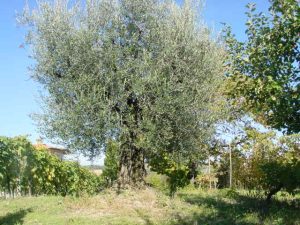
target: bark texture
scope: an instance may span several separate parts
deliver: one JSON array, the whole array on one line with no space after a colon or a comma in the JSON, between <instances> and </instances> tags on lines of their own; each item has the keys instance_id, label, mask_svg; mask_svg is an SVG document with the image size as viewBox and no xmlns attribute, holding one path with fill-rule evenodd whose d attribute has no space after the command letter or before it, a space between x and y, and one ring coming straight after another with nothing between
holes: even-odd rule
<instances>
[{"instance_id":1,"label":"bark texture","mask_svg":"<svg viewBox=\"0 0 300 225\"><path fill-rule=\"evenodd\" d=\"M123 113L124 119L122 122L127 132L124 132L121 138L121 146L120 163L119 167L120 171L117 183L118 183L118 189L135 188L140 188L145 186L144 176L146 175L144 155L144 149L137 145L138 139L138 135L140 131L140 123L142 119L142 110L140 107L139 102L134 93L132 93L128 96L127 101L128 111Z\"/></svg>"},{"instance_id":2,"label":"bark texture","mask_svg":"<svg viewBox=\"0 0 300 225\"><path fill-rule=\"evenodd\" d=\"M135 147L134 147L130 149L122 149L121 151L120 164L120 169L118 181L118 189L137 188L142 188L145 184L144 177L146 174L144 159L144 155L143 150Z\"/></svg>"}]
</instances>

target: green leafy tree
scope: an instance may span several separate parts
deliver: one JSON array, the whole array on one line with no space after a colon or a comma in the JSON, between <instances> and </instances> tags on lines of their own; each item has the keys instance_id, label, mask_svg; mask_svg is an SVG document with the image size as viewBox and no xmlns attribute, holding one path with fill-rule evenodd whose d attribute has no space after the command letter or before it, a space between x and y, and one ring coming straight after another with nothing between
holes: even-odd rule
<instances>
[{"instance_id":1,"label":"green leafy tree","mask_svg":"<svg viewBox=\"0 0 300 225\"><path fill-rule=\"evenodd\" d=\"M159 152L161 153L156 153L156 155L152 157L149 163L151 170L157 172L158 174L162 174L167 176L168 178L167 180L169 192L169 193L172 198L178 189L178 188L182 188L188 184L190 183L190 179L189 174L190 170L188 166L185 163L178 159L175 159L174 156L163 151Z\"/></svg>"},{"instance_id":2,"label":"green leafy tree","mask_svg":"<svg viewBox=\"0 0 300 225\"><path fill-rule=\"evenodd\" d=\"M272 160L277 160L281 153L281 149L279 147L276 143L278 141L276 135L275 131L261 132L253 128L246 128L246 138L241 150L243 155L242 160L243 164L240 164L240 168L235 169L241 173L238 174L241 182L246 188L251 189L262 189L262 184L264 181L263 174L260 168L261 165Z\"/></svg>"},{"instance_id":3,"label":"green leafy tree","mask_svg":"<svg viewBox=\"0 0 300 225\"><path fill-rule=\"evenodd\" d=\"M250 186L246 186L250 183L252 188L256 184L249 182L249 178L250 180L252 176L253 175L245 171L247 171L247 167L245 166L247 161L245 156L237 146L232 146L231 154L232 170L232 188L241 188L243 189L250 188ZM220 159L217 164L216 167L216 172L217 184L219 188L226 188L230 187L230 154L226 148L226 152L224 150L218 155Z\"/></svg>"},{"instance_id":4,"label":"green leafy tree","mask_svg":"<svg viewBox=\"0 0 300 225\"><path fill-rule=\"evenodd\" d=\"M119 145L116 141L110 140L107 144L106 146L104 164L104 169L102 175L106 180L108 184L108 186L111 186L112 185L114 181L116 181L118 177L119 167L119 158L118 153L119 155L119 150L120 146Z\"/></svg>"},{"instance_id":5,"label":"green leafy tree","mask_svg":"<svg viewBox=\"0 0 300 225\"><path fill-rule=\"evenodd\" d=\"M246 112L250 111L255 115L258 121L277 129L282 129L290 133L296 133L300 131L300 91L299 62L300 58L299 49L300 12L299 1L295 0L270 0L269 17L261 13L256 13L255 5L248 4L249 11L246 13L248 17L246 33L248 39L244 42L238 42L232 33L230 28L226 29L225 36L228 52L230 56L227 61L229 78L228 87L229 95L235 99L237 104L242 104Z\"/></svg>"},{"instance_id":6,"label":"green leafy tree","mask_svg":"<svg viewBox=\"0 0 300 225\"><path fill-rule=\"evenodd\" d=\"M28 8L20 18L20 22L28 26L27 42L32 48L32 57L36 63L32 71L32 77L45 87L45 111L39 118L40 126L47 137L61 140L72 149L81 150L92 157L102 151L107 140L114 139L120 143L119 154L119 172L118 181L120 187L144 185L145 159L158 149L174 153L180 152L182 157L187 157L199 149L200 143L210 138L214 125L223 114L222 107L225 103L220 88L223 83L224 70L223 63L225 53L218 41L212 39L209 30L199 21L197 7L188 0L181 8L174 1L140 0L120 0L116 1L104 0L87 1L83 4L69 4L64 0L58 0L51 2L39 2L37 8L31 11Z\"/></svg>"},{"instance_id":7,"label":"green leafy tree","mask_svg":"<svg viewBox=\"0 0 300 225\"><path fill-rule=\"evenodd\" d=\"M260 190L266 192L266 199L269 203L271 199L278 191L283 190L293 193L300 185L299 175L300 173L300 134L286 135L278 137L274 131L261 132L256 129L250 127L246 127L245 132L245 136L240 145L233 148L232 154L234 187L244 188L250 190ZM228 153L226 153L221 155L221 159L219 163L218 173L219 183L220 187L226 187L227 185L229 174Z\"/></svg>"},{"instance_id":8,"label":"green leafy tree","mask_svg":"<svg viewBox=\"0 0 300 225\"><path fill-rule=\"evenodd\" d=\"M265 163L261 165L261 169L263 173L263 186L266 191L267 195L266 199L269 203L270 202L273 195L274 195L282 189L290 193L293 193L296 189L300 187L300 160L296 159L289 162L274 161Z\"/></svg>"},{"instance_id":9,"label":"green leafy tree","mask_svg":"<svg viewBox=\"0 0 300 225\"><path fill-rule=\"evenodd\" d=\"M280 149L283 151L277 157L273 157L272 159L261 164L260 168L263 174L263 187L266 191L267 195L266 201L270 203L272 196L282 189L290 193L294 193L294 191L300 188L300 134L296 135L285 136L280 139Z\"/></svg>"}]
</instances>

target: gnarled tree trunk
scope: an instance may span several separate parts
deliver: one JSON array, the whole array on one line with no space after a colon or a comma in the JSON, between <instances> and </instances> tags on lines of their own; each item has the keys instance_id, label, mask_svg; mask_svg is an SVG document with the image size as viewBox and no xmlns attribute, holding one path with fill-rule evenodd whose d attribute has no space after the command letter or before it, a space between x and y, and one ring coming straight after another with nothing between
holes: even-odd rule
<instances>
[{"instance_id":1,"label":"gnarled tree trunk","mask_svg":"<svg viewBox=\"0 0 300 225\"><path fill-rule=\"evenodd\" d=\"M137 188L142 188L145 184L144 177L146 174L144 158L144 149L137 145L140 121L142 120L142 111L139 105L139 101L138 100L132 92L127 99L128 111L123 114L124 118L122 122L125 128L125 130L121 139L120 159L119 168L119 176L117 182L119 189L125 189L130 187Z\"/></svg>"},{"instance_id":2,"label":"gnarled tree trunk","mask_svg":"<svg viewBox=\"0 0 300 225\"><path fill-rule=\"evenodd\" d=\"M143 187L145 183L144 181L144 177L146 174L144 160L144 155L143 150L135 147L134 147L130 149L121 149L120 164L120 170L118 179L117 184L118 182L118 187L119 189L134 188L139 188Z\"/></svg>"}]
</instances>

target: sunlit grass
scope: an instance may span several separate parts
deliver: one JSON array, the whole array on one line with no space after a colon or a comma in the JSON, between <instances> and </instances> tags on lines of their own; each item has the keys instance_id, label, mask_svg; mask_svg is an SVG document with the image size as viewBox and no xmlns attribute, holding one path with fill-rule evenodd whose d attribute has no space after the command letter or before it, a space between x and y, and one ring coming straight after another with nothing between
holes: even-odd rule
<instances>
[{"instance_id":1,"label":"sunlit grass","mask_svg":"<svg viewBox=\"0 0 300 225\"><path fill-rule=\"evenodd\" d=\"M291 197L284 193L278 196L273 202L271 206L267 209L262 199L250 196L247 192L240 192L229 190L200 190L187 188L178 192L174 199L171 199L162 192L152 188L138 191L125 191L119 194L112 190L106 190L97 196L76 198L74 197L44 196L36 197L24 197L6 200L0 200L0 224L3 225L21 224L26 225L82 225L111 224L164 224L168 225L195 224L214 224L227 225L238 224L242 225L259 224L281 225L300 224L300 217L299 196L295 197Z\"/></svg>"}]
</instances>

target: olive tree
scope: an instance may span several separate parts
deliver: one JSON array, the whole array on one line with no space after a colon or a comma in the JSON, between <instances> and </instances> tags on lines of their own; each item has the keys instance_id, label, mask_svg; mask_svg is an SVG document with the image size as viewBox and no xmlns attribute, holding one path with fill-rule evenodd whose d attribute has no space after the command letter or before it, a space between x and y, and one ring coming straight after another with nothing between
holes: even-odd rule
<instances>
[{"instance_id":1,"label":"olive tree","mask_svg":"<svg viewBox=\"0 0 300 225\"><path fill-rule=\"evenodd\" d=\"M92 156L100 153L108 140L115 139L120 143L118 184L122 187L142 185L145 172L145 160L157 151L164 151L177 158L185 158L199 150L200 143L210 138L214 125L222 114L220 110L225 104L221 92L224 70L223 64L224 52L222 46L217 39L213 39L211 34L199 17L199 3L187 1L180 7L173 1L145 0L88 0L84 2L73 3L63 0L54 1L40 1L35 9L25 8L20 20L28 29L27 42L32 50L31 56L35 61L32 71L32 77L41 84L44 90L43 95L44 112L38 116L39 125L45 136L49 138L59 140L75 150L80 150Z\"/></svg>"}]
</instances>

